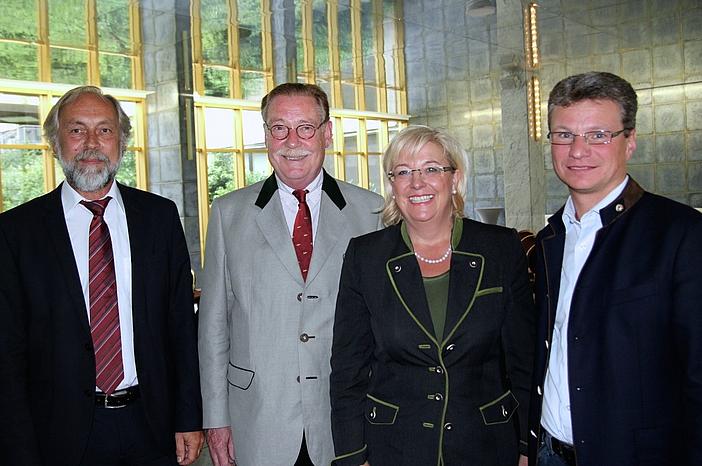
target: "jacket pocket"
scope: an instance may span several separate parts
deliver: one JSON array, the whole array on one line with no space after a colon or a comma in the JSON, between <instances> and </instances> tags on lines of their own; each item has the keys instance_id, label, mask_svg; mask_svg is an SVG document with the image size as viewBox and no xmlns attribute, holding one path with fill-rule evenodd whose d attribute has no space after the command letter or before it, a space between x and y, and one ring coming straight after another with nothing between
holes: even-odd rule
<instances>
[{"instance_id":1,"label":"jacket pocket","mask_svg":"<svg viewBox=\"0 0 702 466\"><path fill-rule=\"evenodd\" d=\"M498 398L484 405L479 408L485 425L489 425L502 424L508 422L518 407L519 403L510 390L508 391Z\"/></svg>"},{"instance_id":2,"label":"jacket pocket","mask_svg":"<svg viewBox=\"0 0 702 466\"><path fill-rule=\"evenodd\" d=\"M365 418L370 424L379 425L392 425L395 421L399 410L399 406L386 402L367 394L367 398L365 413Z\"/></svg>"},{"instance_id":3,"label":"jacket pocket","mask_svg":"<svg viewBox=\"0 0 702 466\"><path fill-rule=\"evenodd\" d=\"M227 379L230 384L234 386L243 390L247 390L250 386L252 382L255 372L251 370L242 368L234 365L230 362L228 367L227 374Z\"/></svg>"}]
</instances>

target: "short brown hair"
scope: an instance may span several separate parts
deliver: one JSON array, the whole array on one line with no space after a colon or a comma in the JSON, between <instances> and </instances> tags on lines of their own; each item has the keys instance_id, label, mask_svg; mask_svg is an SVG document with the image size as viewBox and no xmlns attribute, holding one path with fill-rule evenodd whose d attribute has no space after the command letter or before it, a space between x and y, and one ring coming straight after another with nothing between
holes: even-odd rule
<instances>
[{"instance_id":1,"label":"short brown hair","mask_svg":"<svg viewBox=\"0 0 702 466\"><path fill-rule=\"evenodd\" d=\"M598 72L592 71L567 77L556 84L549 96L548 107L548 121L550 127L552 110L555 106L566 107L584 100L610 100L619 105L623 128L628 130L635 129L637 108L637 94L629 82L618 76L607 72Z\"/></svg>"},{"instance_id":2,"label":"short brown hair","mask_svg":"<svg viewBox=\"0 0 702 466\"><path fill-rule=\"evenodd\" d=\"M328 98L324 90L318 86L313 84L295 83L285 83L277 86L263 97L261 104L261 112L264 123L267 123L267 116L268 106L274 97L283 95L290 96L309 96L314 98L317 102L320 108L320 116L322 120L320 124L329 120L329 105Z\"/></svg>"}]
</instances>

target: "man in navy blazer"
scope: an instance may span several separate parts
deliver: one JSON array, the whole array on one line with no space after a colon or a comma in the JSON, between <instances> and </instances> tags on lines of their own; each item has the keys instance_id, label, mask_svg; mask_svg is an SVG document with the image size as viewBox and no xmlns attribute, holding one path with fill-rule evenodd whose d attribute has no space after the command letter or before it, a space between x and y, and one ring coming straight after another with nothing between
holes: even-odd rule
<instances>
[{"instance_id":1,"label":"man in navy blazer","mask_svg":"<svg viewBox=\"0 0 702 466\"><path fill-rule=\"evenodd\" d=\"M540 312L530 415L530 465L547 466L577 465L587 466L702 465L702 231L702 215L690 207L645 191L627 173L626 165L636 148L637 95L629 83L617 76L602 72L592 72L568 77L557 84L549 97L548 113L552 156L555 173L569 187L570 197L537 236L536 300Z\"/></svg>"},{"instance_id":2,"label":"man in navy blazer","mask_svg":"<svg viewBox=\"0 0 702 466\"><path fill-rule=\"evenodd\" d=\"M192 282L188 252L175 204L164 198L118 184L113 180L125 150L131 126L117 100L93 86L83 86L67 92L51 110L44 125L45 134L64 171L66 181L53 191L0 215L0 418L0 447L3 464L30 466L123 465L164 466L193 463L203 445L195 318L192 303ZM116 308L110 335L119 334L109 359L116 361L114 383L104 390L96 363L96 352L104 340L94 330L101 319L96 318L93 285L115 282ZM109 230L110 253L103 256L113 271L106 280L94 273L93 225L101 215ZM100 200L107 205L100 216L84 204Z\"/></svg>"}]
</instances>

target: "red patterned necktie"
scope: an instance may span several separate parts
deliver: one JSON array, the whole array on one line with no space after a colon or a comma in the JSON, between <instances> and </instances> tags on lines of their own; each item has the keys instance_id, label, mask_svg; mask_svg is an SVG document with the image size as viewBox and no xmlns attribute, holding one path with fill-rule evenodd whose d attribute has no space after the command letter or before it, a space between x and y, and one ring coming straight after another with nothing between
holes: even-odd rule
<instances>
[{"instance_id":1,"label":"red patterned necktie","mask_svg":"<svg viewBox=\"0 0 702 466\"><path fill-rule=\"evenodd\" d=\"M312 224L310 211L306 199L306 195L308 191L299 189L292 192L299 202L293 230L292 238L303 280L306 280L313 249Z\"/></svg>"},{"instance_id":2,"label":"red patterned necktie","mask_svg":"<svg viewBox=\"0 0 702 466\"><path fill-rule=\"evenodd\" d=\"M109 229L103 217L104 212L111 197L91 202L85 200L80 203L93 213L89 234L89 290L91 334L95 351L96 367L96 385L103 393L110 395L124 378L124 372L122 358L121 338L114 259Z\"/></svg>"}]
</instances>

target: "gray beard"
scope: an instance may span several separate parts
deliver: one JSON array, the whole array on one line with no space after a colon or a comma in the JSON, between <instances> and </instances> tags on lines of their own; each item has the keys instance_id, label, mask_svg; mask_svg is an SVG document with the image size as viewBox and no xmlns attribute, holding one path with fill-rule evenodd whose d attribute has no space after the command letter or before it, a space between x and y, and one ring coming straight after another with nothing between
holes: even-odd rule
<instances>
[{"instance_id":1,"label":"gray beard","mask_svg":"<svg viewBox=\"0 0 702 466\"><path fill-rule=\"evenodd\" d=\"M107 186L114 178L121 163L122 155L115 164L111 164L107 156L96 150L85 150L80 153L72 160L66 161L59 152L58 159L62 167L67 182L75 189L80 192L95 192L100 190ZM79 166L78 162L86 159L96 159L106 163L99 168Z\"/></svg>"}]
</instances>

